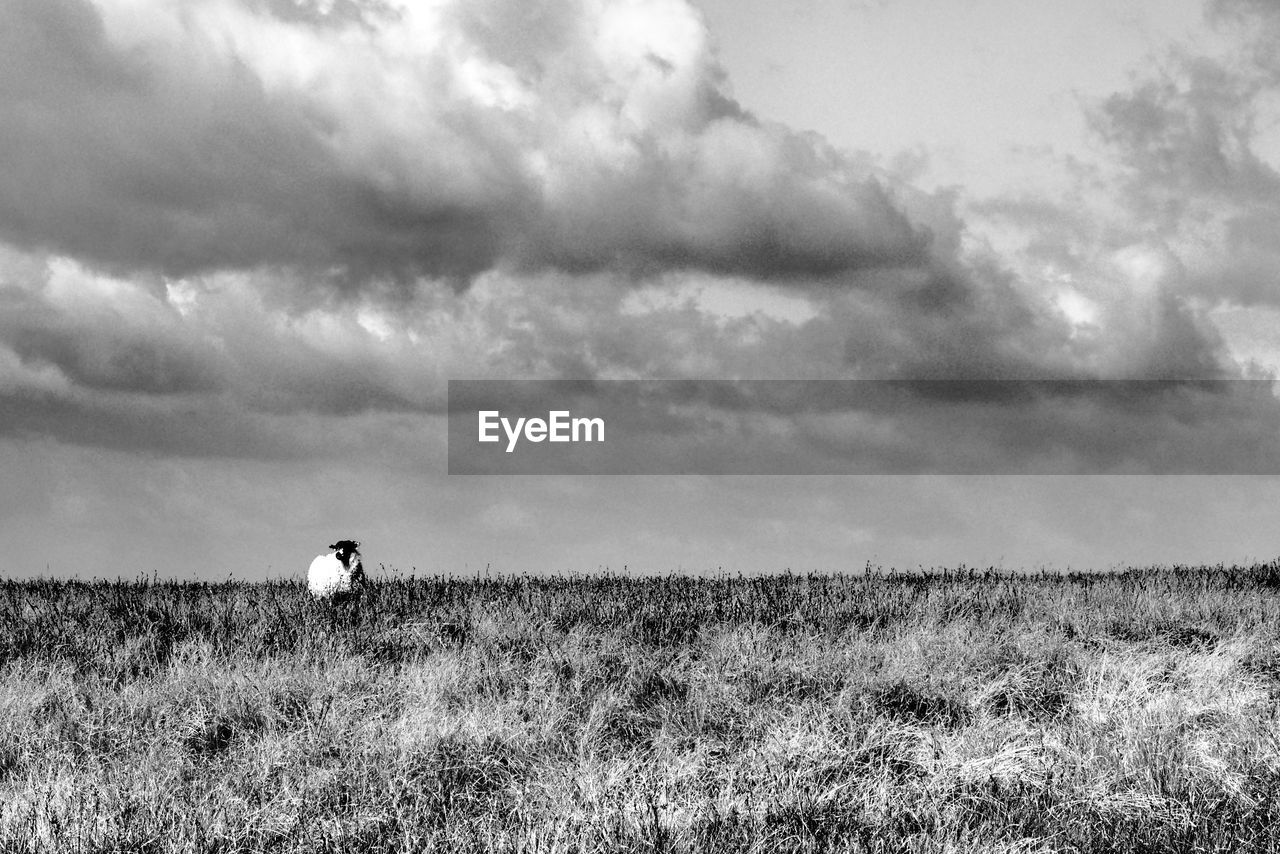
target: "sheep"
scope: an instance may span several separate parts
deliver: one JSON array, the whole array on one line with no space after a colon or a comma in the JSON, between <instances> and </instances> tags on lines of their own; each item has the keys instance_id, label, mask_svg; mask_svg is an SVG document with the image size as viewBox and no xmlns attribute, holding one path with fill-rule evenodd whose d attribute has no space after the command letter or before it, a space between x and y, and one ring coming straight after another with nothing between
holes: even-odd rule
<instances>
[{"instance_id":1,"label":"sheep","mask_svg":"<svg viewBox=\"0 0 1280 854\"><path fill-rule=\"evenodd\" d=\"M359 589L364 582L365 576L358 549L360 543L350 540L340 540L328 548L335 550L332 554L321 554L312 561L308 573L308 587L313 596L326 599L343 598Z\"/></svg>"}]
</instances>

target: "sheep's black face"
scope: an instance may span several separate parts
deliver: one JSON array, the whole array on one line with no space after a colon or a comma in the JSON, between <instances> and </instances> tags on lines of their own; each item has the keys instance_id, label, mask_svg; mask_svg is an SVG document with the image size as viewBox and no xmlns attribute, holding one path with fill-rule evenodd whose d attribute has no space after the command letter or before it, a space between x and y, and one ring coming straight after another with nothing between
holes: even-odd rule
<instances>
[{"instance_id":1,"label":"sheep's black face","mask_svg":"<svg viewBox=\"0 0 1280 854\"><path fill-rule=\"evenodd\" d=\"M351 567L353 557L358 555L358 542L349 540L341 540L329 546L334 551L337 558L344 567Z\"/></svg>"}]
</instances>

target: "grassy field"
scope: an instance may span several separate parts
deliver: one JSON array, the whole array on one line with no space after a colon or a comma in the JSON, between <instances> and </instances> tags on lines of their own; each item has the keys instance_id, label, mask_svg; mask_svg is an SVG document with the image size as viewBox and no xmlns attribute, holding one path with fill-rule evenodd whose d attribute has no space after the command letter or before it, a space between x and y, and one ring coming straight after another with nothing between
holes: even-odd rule
<instances>
[{"instance_id":1,"label":"grassy field","mask_svg":"<svg viewBox=\"0 0 1280 854\"><path fill-rule=\"evenodd\" d=\"M0 582L0 850L92 852L383 851L995 851L1166 852L1280 851L1280 563L1250 567L1137 571L1105 576L1012 577L968 572L864 577L479 579L394 578L373 583L359 603L332 607L311 601L300 583Z\"/></svg>"}]
</instances>

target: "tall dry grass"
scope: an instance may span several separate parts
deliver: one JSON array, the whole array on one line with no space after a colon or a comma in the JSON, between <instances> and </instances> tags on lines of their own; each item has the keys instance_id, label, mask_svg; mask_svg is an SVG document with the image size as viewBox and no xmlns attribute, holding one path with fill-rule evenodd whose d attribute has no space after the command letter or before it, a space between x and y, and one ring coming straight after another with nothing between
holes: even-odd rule
<instances>
[{"instance_id":1,"label":"tall dry grass","mask_svg":"<svg viewBox=\"0 0 1280 854\"><path fill-rule=\"evenodd\" d=\"M966 572L856 577L382 579L358 603L332 607L312 601L298 583L10 582L0 584L0 850L21 852L604 851L1067 851L1094 852L1274 851L1280 848L1280 563L1260 566L1031 577Z\"/></svg>"}]
</instances>

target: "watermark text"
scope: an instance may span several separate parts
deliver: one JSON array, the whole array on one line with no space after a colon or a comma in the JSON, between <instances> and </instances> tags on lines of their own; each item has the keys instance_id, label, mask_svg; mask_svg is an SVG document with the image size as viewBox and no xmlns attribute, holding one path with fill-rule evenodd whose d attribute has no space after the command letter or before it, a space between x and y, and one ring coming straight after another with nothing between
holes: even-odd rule
<instances>
[{"instance_id":1,"label":"watermark text","mask_svg":"<svg viewBox=\"0 0 1280 854\"><path fill-rule=\"evenodd\" d=\"M478 441L484 443L500 442L504 433L507 441L506 452L512 453L521 438L532 443L547 441L555 443L574 442L604 442L604 418L573 417L568 410L549 410L547 419L519 417L513 422L496 410L479 410L478 415Z\"/></svg>"}]
</instances>

